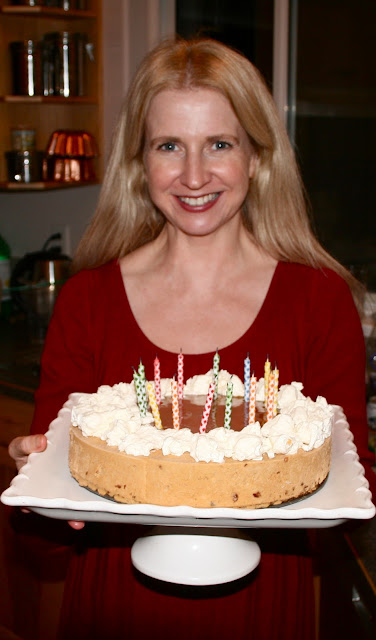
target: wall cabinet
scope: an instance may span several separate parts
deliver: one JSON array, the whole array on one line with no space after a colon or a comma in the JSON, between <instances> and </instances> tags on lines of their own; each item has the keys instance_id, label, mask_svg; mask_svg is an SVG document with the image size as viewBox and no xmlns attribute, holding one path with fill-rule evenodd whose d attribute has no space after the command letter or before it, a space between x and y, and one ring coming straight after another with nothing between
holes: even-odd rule
<instances>
[{"instance_id":1,"label":"wall cabinet","mask_svg":"<svg viewBox=\"0 0 376 640\"><path fill-rule=\"evenodd\" d=\"M25 183L8 183L5 152L12 149L11 130L19 126L29 127L36 130L36 149L44 151L53 131L61 129L85 130L95 137L99 151L99 157L95 159L95 166L97 181L101 180L103 170L101 152L103 148L102 49L101 39L102 29L102 0L86 0L82 3L70 3L70 6L84 6L84 9L64 9L55 7L43 6L13 5L5 0L0 0L0 58L2 62L0 69L0 181L2 189L42 189L66 186L75 186L75 182L63 183L45 182ZM83 91L66 96L62 95L40 95L41 89L38 95L15 95L13 89L12 58L9 43L30 40L40 42L46 35L52 33L84 34L88 47L84 45Z\"/></svg>"}]
</instances>

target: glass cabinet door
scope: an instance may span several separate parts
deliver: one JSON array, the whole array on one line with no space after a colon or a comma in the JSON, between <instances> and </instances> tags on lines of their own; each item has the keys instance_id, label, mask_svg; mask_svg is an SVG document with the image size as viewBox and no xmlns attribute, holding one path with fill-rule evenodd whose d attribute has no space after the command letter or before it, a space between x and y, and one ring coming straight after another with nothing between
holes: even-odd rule
<instances>
[{"instance_id":1,"label":"glass cabinet door","mask_svg":"<svg viewBox=\"0 0 376 640\"><path fill-rule=\"evenodd\" d=\"M327 250L348 267L372 290L376 290L376 70L374 49L376 38L376 0L175 0L176 32L185 37L202 35L215 38L238 49L259 68L274 94L281 116L285 121L298 159L311 208L313 225L320 240Z\"/></svg>"},{"instance_id":2,"label":"glass cabinet door","mask_svg":"<svg viewBox=\"0 0 376 640\"><path fill-rule=\"evenodd\" d=\"M273 48L273 0L176 0L175 10L176 14L176 32L184 37L206 36L220 41L240 51L254 63L264 76L270 88L272 84Z\"/></svg>"},{"instance_id":3,"label":"glass cabinet door","mask_svg":"<svg viewBox=\"0 0 376 640\"><path fill-rule=\"evenodd\" d=\"M375 53L376 29L376 2L368 0L294 0L290 3L297 18L292 26L291 39L296 38L296 58L293 67L296 101L291 111L295 114L295 148L312 208L314 225L322 243L338 260L350 268L371 290L376 290L376 77Z\"/></svg>"}]
</instances>

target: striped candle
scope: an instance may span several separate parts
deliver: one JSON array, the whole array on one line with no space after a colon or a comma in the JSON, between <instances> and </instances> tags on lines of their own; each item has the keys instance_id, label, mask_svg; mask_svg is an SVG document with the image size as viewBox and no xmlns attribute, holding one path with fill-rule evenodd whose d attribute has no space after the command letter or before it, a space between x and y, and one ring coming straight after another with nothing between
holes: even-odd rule
<instances>
[{"instance_id":1,"label":"striped candle","mask_svg":"<svg viewBox=\"0 0 376 640\"><path fill-rule=\"evenodd\" d=\"M250 361L249 354L247 354L247 358L244 361L244 398L245 402L249 402L250 392L250 366L251 362Z\"/></svg>"},{"instance_id":2,"label":"striped candle","mask_svg":"<svg viewBox=\"0 0 376 640\"><path fill-rule=\"evenodd\" d=\"M248 412L248 424L252 424L255 422L256 412L256 389L257 379L253 373L252 376L250 380L250 394Z\"/></svg>"},{"instance_id":3,"label":"striped candle","mask_svg":"<svg viewBox=\"0 0 376 640\"><path fill-rule=\"evenodd\" d=\"M155 395L157 404L160 405L161 401L161 383L160 366L160 362L157 356L156 356L154 360L154 375Z\"/></svg>"},{"instance_id":4,"label":"striped candle","mask_svg":"<svg viewBox=\"0 0 376 640\"><path fill-rule=\"evenodd\" d=\"M171 381L171 391L172 413L173 425L174 429L180 429L180 417L179 406L178 387L178 383L174 377Z\"/></svg>"},{"instance_id":5,"label":"striped candle","mask_svg":"<svg viewBox=\"0 0 376 640\"><path fill-rule=\"evenodd\" d=\"M177 375L178 395L179 399L183 399L184 391L184 356L181 350L178 356L178 368Z\"/></svg>"},{"instance_id":6,"label":"striped candle","mask_svg":"<svg viewBox=\"0 0 376 640\"><path fill-rule=\"evenodd\" d=\"M156 428L159 429L163 429L159 410L155 395L154 382L147 382L146 386L147 392L149 398L150 408L151 408Z\"/></svg>"},{"instance_id":7,"label":"striped candle","mask_svg":"<svg viewBox=\"0 0 376 640\"><path fill-rule=\"evenodd\" d=\"M202 416L199 431L201 435L206 432L207 425L209 418L212 404L215 390L215 380L213 380L209 386L208 392Z\"/></svg>"},{"instance_id":8,"label":"striped candle","mask_svg":"<svg viewBox=\"0 0 376 640\"><path fill-rule=\"evenodd\" d=\"M145 368L140 358L140 363L138 369L138 374L140 382L140 387L143 400L143 403L147 408L146 386Z\"/></svg>"},{"instance_id":9,"label":"striped candle","mask_svg":"<svg viewBox=\"0 0 376 640\"><path fill-rule=\"evenodd\" d=\"M232 428L231 427L232 406L233 386L233 382L230 380L227 384L226 399L225 404L224 427L228 429Z\"/></svg>"},{"instance_id":10,"label":"striped candle","mask_svg":"<svg viewBox=\"0 0 376 640\"><path fill-rule=\"evenodd\" d=\"M278 371L276 364L275 367L273 371L274 377L274 416L277 415L278 405L278 399L279 379L279 369Z\"/></svg>"},{"instance_id":11,"label":"striped candle","mask_svg":"<svg viewBox=\"0 0 376 640\"><path fill-rule=\"evenodd\" d=\"M268 389L271 366L270 363L268 356L266 363L265 361L264 370L264 403L266 407L268 395Z\"/></svg>"},{"instance_id":12,"label":"striped candle","mask_svg":"<svg viewBox=\"0 0 376 640\"><path fill-rule=\"evenodd\" d=\"M274 375L275 374L271 373L269 379L268 390L267 405L266 410L267 408L267 415L266 417L267 421L271 420L274 416Z\"/></svg>"},{"instance_id":13,"label":"striped candle","mask_svg":"<svg viewBox=\"0 0 376 640\"><path fill-rule=\"evenodd\" d=\"M219 371L220 357L217 348L217 350L213 358L213 372L215 385L214 392L214 399L216 399L218 394L218 379Z\"/></svg>"},{"instance_id":14,"label":"striped candle","mask_svg":"<svg viewBox=\"0 0 376 640\"><path fill-rule=\"evenodd\" d=\"M138 373L134 370L133 376L134 380L137 398L138 403L141 416L145 417L147 412L147 404L145 390L145 384L143 380Z\"/></svg>"}]
</instances>

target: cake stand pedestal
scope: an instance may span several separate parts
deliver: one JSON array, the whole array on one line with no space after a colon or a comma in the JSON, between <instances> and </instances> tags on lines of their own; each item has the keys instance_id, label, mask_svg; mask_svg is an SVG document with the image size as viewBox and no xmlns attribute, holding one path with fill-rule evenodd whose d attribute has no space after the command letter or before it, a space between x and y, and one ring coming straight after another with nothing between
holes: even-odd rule
<instances>
[{"instance_id":1,"label":"cake stand pedestal","mask_svg":"<svg viewBox=\"0 0 376 640\"><path fill-rule=\"evenodd\" d=\"M257 543L250 539L238 529L175 527L157 526L147 535L136 540L131 551L132 562L139 571L155 579L178 584L202 586L220 584L230 582L238 579L253 571L259 564L261 556L261 550Z\"/></svg>"}]
</instances>

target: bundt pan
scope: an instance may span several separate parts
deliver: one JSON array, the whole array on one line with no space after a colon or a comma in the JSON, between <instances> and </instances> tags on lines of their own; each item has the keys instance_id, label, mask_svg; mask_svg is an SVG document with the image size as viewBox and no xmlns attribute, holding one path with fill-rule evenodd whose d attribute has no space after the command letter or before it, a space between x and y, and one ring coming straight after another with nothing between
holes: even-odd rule
<instances>
[{"instance_id":1,"label":"bundt pan","mask_svg":"<svg viewBox=\"0 0 376 640\"><path fill-rule=\"evenodd\" d=\"M55 130L52 134L48 143L46 151L46 156L54 156L74 158L92 158L98 156L98 151L96 142L93 136L86 131L76 130Z\"/></svg>"}]
</instances>

